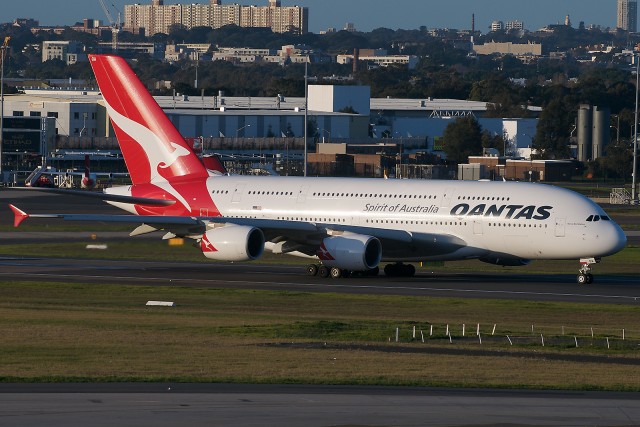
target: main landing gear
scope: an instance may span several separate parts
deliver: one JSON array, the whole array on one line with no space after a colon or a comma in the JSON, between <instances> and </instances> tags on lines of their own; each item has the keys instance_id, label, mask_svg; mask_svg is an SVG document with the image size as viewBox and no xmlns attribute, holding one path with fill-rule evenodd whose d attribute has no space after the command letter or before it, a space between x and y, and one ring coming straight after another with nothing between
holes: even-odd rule
<instances>
[{"instance_id":1,"label":"main landing gear","mask_svg":"<svg viewBox=\"0 0 640 427\"><path fill-rule=\"evenodd\" d=\"M593 274L590 273L591 269L591 265L599 262L599 259L592 258L580 259L581 266L577 278L577 282L580 284L589 284L593 283L594 278Z\"/></svg>"},{"instance_id":2,"label":"main landing gear","mask_svg":"<svg viewBox=\"0 0 640 427\"><path fill-rule=\"evenodd\" d=\"M396 263L394 264L387 264L384 269L385 275L388 277L413 277L416 271L414 265L410 264Z\"/></svg>"},{"instance_id":3,"label":"main landing gear","mask_svg":"<svg viewBox=\"0 0 640 427\"><path fill-rule=\"evenodd\" d=\"M318 276L324 278L330 277L334 279L340 278L357 277L373 277L378 276L380 270L379 267L366 271L353 271L334 267L330 267L320 264L309 264L306 269L309 276ZM387 264L384 268L384 272L387 277L413 277L416 272L414 265L410 264L396 263L394 264Z\"/></svg>"},{"instance_id":4,"label":"main landing gear","mask_svg":"<svg viewBox=\"0 0 640 427\"><path fill-rule=\"evenodd\" d=\"M353 271L339 268L335 267L328 267L324 265L310 264L307 267L307 274L310 276L318 276L324 278L330 277L334 279L340 278L357 277L361 276L366 277L377 276L379 273L379 267L366 271Z\"/></svg>"}]
</instances>

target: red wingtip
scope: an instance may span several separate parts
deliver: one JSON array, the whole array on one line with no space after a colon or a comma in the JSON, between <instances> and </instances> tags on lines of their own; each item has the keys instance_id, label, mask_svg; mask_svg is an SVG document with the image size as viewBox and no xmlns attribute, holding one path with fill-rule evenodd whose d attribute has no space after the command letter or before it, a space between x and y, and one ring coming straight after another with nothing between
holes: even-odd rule
<instances>
[{"instance_id":1,"label":"red wingtip","mask_svg":"<svg viewBox=\"0 0 640 427\"><path fill-rule=\"evenodd\" d=\"M13 212L14 214L14 227L17 228L23 221L29 217L29 215L21 210L15 206L10 204L9 206Z\"/></svg>"}]
</instances>

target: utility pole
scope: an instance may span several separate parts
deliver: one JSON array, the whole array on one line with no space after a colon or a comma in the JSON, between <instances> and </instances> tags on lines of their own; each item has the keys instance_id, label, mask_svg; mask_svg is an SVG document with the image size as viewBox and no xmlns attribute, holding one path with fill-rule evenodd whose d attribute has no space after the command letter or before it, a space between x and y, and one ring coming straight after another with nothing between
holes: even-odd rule
<instances>
[{"instance_id":1,"label":"utility pole","mask_svg":"<svg viewBox=\"0 0 640 427\"><path fill-rule=\"evenodd\" d=\"M307 175L307 146L308 124L308 66L309 56L305 63L305 94L304 117L304 149L303 176L306 177Z\"/></svg>"},{"instance_id":2,"label":"utility pole","mask_svg":"<svg viewBox=\"0 0 640 427\"><path fill-rule=\"evenodd\" d=\"M2 151L4 147L4 140L3 136L4 132L4 63L7 49L10 41L10 37L5 37L4 41L1 47L1 54L0 77L0 185L4 182L2 167Z\"/></svg>"},{"instance_id":3,"label":"utility pole","mask_svg":"<svg viewBox=\"0 0 640 427\"><path fill-rule=\"evenodd\" d=\"M634 132L633 155L633 164L632 185L632 189L631 204L638 204L638 197L636 189L637 187L637 155L638 133L638 118L639 113L638 109L639 105L639 96L640 74L640 58L634 53L634 59L636 62L636 92L635 115Z\"/></svg>"}]
</instances>

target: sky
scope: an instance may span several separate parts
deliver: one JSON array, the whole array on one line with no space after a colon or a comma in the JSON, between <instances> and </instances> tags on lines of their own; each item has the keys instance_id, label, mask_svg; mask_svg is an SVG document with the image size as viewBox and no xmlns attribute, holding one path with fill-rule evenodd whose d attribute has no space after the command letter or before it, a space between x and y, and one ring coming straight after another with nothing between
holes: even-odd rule
<instances>
[{"instance_id":1,"label":"sky","mask_svg":"<svg viewBox=\"0 0 640 427\"><path fill-rule=\"evenodd\" d=\"M282 6L300 5L310 8L310 30L315 33L330 27L342 29L346 22L353 22L358 30L367 31L381 27L396 29L415 29L420 27L470 29L472 13L476 18L476 30L486 33L492 20L508 21L517 19L524 22L525 28L535 30L550 24L563 23L566 15L570 16L573 26L577 27L580 21L605 27L615 27L617 0L282 0ZM41 25L71 25L85 18L107 20L98 0L0 0L0 22L10 22L19 17L39 20ZM152 0L104 0L115 19L118 10L123 13L125 4L150 4ZM222 4L267 5L269 0L223 0ZM165 0L165 4L209 3L207 0Z\"/></svg>"}]
</instances>

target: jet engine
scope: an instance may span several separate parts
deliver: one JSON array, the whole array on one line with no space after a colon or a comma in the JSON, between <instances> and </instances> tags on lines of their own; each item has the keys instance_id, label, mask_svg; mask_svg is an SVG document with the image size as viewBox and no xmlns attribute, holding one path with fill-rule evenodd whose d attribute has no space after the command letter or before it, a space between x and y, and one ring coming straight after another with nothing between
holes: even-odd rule
<instances>
[{"instance_id":1,"label":"jet engine","mask_svg":"<svg viewBox=\"0 0 640 427\"><path fill-rule=\"evenodd\" d=\"M324 239L318 251L317 255L324 265L345 270L360 271L367 271L376 268L382 259L382 246L380 242L377 238L370 236L354 234L348 235L334 236Z\"/></svg>"},{"instance_id":2,"label":"jet engine","mask_svg":"<svg viewBox=\"0 0 640 427\"><path fill-rule=\"evenodd\" d=\"M260 258L263 253L265 244L265 239L263 233L260 229L253 227L234 225L227 225L222 227L209 230L202 236L201 243L201 248L205 257L215 260L235 262L250 261Z\"/></svg>"}]
</instances>

